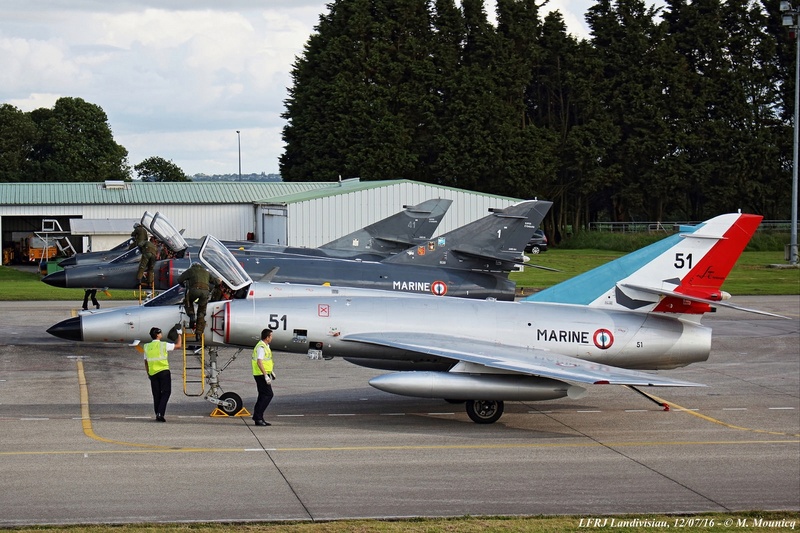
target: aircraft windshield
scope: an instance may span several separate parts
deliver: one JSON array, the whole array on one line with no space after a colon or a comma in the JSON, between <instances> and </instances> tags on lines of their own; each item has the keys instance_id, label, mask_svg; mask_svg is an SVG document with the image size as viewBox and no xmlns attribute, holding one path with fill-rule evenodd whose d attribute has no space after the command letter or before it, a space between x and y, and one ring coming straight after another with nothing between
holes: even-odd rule
<instances>
[{"instance_id":1,"label":"aircraft windshield","mask_svg":"<svg viewBox=\"0 0 800 533\"><path fill-rule=\"evenodd\" d=\"M209 234L204 240L198 254L198 258L208 270L226 283L230 289L235 291L251 284L252 280L248 274L230 252L219 240Z\"/></svg>"},{"instance_id":2,"label":"aircraft windshield","mask_svg":"<svg viewBox=\"0 0 800 533\"><path fill-rule=\"evenodd\" d=\"M150 213L147 211L145 211L140 221L140 224L150 231L152 232L151 227L154 216Z\"/></svg>"},{"instance_id":3,"label":"aircraft windshield","mask_svg":"<svg viewBox=\"0 0 800 533\"><path fill-rule=\"evenodd\" d=\"M167 246L171 251L177 253L187 249L188 245L180 233L171 223L167 218L159 213L156 213L151 222L150 226L151 233Z\"/></svg>"},{"instance_id":4,"label":"aircraft windshield","mask_svg":"<svg viewBox=\"0 0 800 533\"><path fill-rule=\"evenodd\" d=\"M136 247L116 257L109 262L113 264L127 263L139 260L140 252L137 246Z\"/></svg>"},{"instance_id":5,"label":"aircraft windshield","mask_svg":"<svg viewBox=\"0 0 800 533\"><path fill-rule=\"evenodd\" d=\"M184 298L185 288L181 285L176 285L171 288L157 295L157 296L143 304L144 307L149 307L176 305L182 303Z\"/></svg>"}]
</instances>

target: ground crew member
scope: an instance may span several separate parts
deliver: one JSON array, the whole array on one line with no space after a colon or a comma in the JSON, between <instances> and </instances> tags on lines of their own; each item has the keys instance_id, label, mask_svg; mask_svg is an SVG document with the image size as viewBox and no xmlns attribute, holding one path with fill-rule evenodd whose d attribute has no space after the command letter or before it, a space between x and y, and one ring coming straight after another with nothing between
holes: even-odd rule
<instances>
[{"instance_id":1,"label":"ground crew member","mask_svg":"<svg viewBox=\"0 0 800 533\"><path fill-rule=\"evenodd\" d=\"M82 310L88 310L88 302L90 298L94 306L99 310L100 306L96 297L97 289L85 289L85 293L84 296Z\"/></svg>"},{"instance_id":2,"label":"ground crew member","mask_svg":"<svg viewBox=\"0 0 800 533\"><path fill-rule=\"evenodd\" d=\"M205 329L206 322L205 320L210 291L210 283L219 284L219 280L209 272L203 265L198 262L194 262L191 267L182 273L178 279L178 283L185 284L186 292L184 303L185 310L190 319L190 329L194 329L198 332L202 333ZM195 299L197 302L197 311L195 315L194 305Z\"/></svg>"},{"instance_id":3,"label":"ground crew member","mask_svg":"<svg viewBox=\"0 0 800 533\"><path fill-rule=\"evenodd\" d=\"M252 356L252 368L255 381L257 385L258 396L253 411L253 419L256 426L270 426L271 424L263 420L263 415L274 396L271 383L275 378L273 371L273 362L272 353L269 344L272 338L272 329L264 329L261 333L261 339L254 348Z\"/></svg>"},{"instance_id":4,"label":"ground crew member","mask_svg":"<svg viewBox=\"0 0 800 533\"><path fill-rule=\"evenodd\" d=\"M154 326L150 331L150 335L153 340L143 346L144 352L144 364L150 380L155 412L155 420L159 422L166 422L164 415L171 392L171 374L169 369L168 352L181 347L182 332L178 329L177 339L175 343L161 341L162 330Z\"/></svg>"},{"instance_id":5,"label":"ground crew member","mask_svg":"<svg viewBox=\"0 0 800 533\"><path fill-rule=\"evenodd\" d=\"M141 282L143 274L147 276L147 281L151 287L154 287L154 270L157 253L157 248L155 244L149 240L146 240L139 248L141 253L141 257L138 270L137 271L137 281Z\"/></svg>"},{"instance_id":6,"label":"ground crew member","mask_svg":"<svg viewBox=\"0 0 800 533\"><path fill-rule=\"evenodd\" d=\"M131 234L132 242L127 249L132 249L136 247L141 247L148 239L148 232L139 222L135 222L133 227L134 228Z\"/></svg>"}]
</instances>

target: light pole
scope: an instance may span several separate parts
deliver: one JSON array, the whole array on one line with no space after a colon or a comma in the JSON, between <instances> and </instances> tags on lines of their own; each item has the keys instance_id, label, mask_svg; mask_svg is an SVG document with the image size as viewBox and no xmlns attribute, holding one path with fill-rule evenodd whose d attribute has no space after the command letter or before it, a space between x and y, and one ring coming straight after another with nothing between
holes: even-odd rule
<instances>
[{"instance_id":1,"label":"light pole","mask_svg":"<svg viewBox=\"0 0 800 533\"><path fill-rule=\"evenodd\" d=\"M783 26L789 27L793 32L796 43L795 56L795 80L793 158L791 221L791 231L789 259L792 265L798 265L797 218L798 186L798 136L799 132L798 121L800 114L800 26L798 22L799 11L793 8L789 1L781 1L780 6Z\"/></svg>"},{"instance_id":2,"label":"light pole","mask_svg":"<svg viewBox=\"0 0 800 533\"><path fill-rule=\"evenodd\" d=\"M236 130L238 142L238 167L239 181L241 181L241 141L240 130Z\"/></svg>"}]
</instances>

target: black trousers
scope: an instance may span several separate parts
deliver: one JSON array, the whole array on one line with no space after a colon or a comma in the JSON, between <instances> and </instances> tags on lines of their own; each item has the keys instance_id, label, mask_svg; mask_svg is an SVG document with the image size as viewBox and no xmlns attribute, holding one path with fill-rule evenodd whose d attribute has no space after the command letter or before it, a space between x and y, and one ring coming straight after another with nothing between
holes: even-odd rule
<instances>
[{"instance_id":1,"label":"black trousers","mask_svg":"<svg viewBox=\"0 0 800 533\"><path fill-rule=\"evenodd\" d=\"M271 384L268 384L264 375L254 375L254 379L257 385L258 395L254 408L253 416L253 420L257 421L259 420L263 420L263 415L274 396Z\"/></svg>"},{"instance_id":2,"label":"black trousers","mask_svg":"<svg viewBox=\"0 0 800 533\"><path fill-rule=\"evenodd\" d=\"M150 376L151 387L154 404L154 410L157 416L159 415L164 416L169 398L171 394L171 375L170 370L167 369Z\"/></svg>"},{"instance_id":3,"label":"black trousers","mask_svg":"<svg viewBox=\"0 0 800 533\"><path fill-rule=\"evenodd\" d=\"M83 310L88 310L88 302L91 297L92 304L99 308L99 303L96 297L97 289L86 289L83 302L83 307L82 305Z\"/></svg>"}]
</instances>

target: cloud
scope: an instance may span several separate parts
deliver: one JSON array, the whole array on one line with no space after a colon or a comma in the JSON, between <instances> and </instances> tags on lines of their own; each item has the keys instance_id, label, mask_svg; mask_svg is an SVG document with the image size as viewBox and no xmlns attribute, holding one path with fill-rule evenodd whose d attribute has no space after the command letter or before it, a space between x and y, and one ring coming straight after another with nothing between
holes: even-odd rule
<instances>
[{"instance_id":1,"label":"cloud","mask_svg":"<svg viewBox=\"0 0 800 533\"><path fill-rule=\"evenodd\" d=\"M10 103L25 111L50 106L61 96L78 97L104 108L117 141L128 149L132 166L153 155L172 160L188 174L238 173L238 129L241 133L242 172L278 172L278 158L284 149L280 134L285 122L281 117L291 80L291 67L323 13L327 13L327 0L272 0L263 3L250 0L113 0L4 0L0 29L0 102ZM579 20L591 0L572 2L571 11ZM553 0L548 7L560 7L570 25L565 0ZM487 2L487 13L494 13L494 2Z\"/></svg>"}]
</instances>

